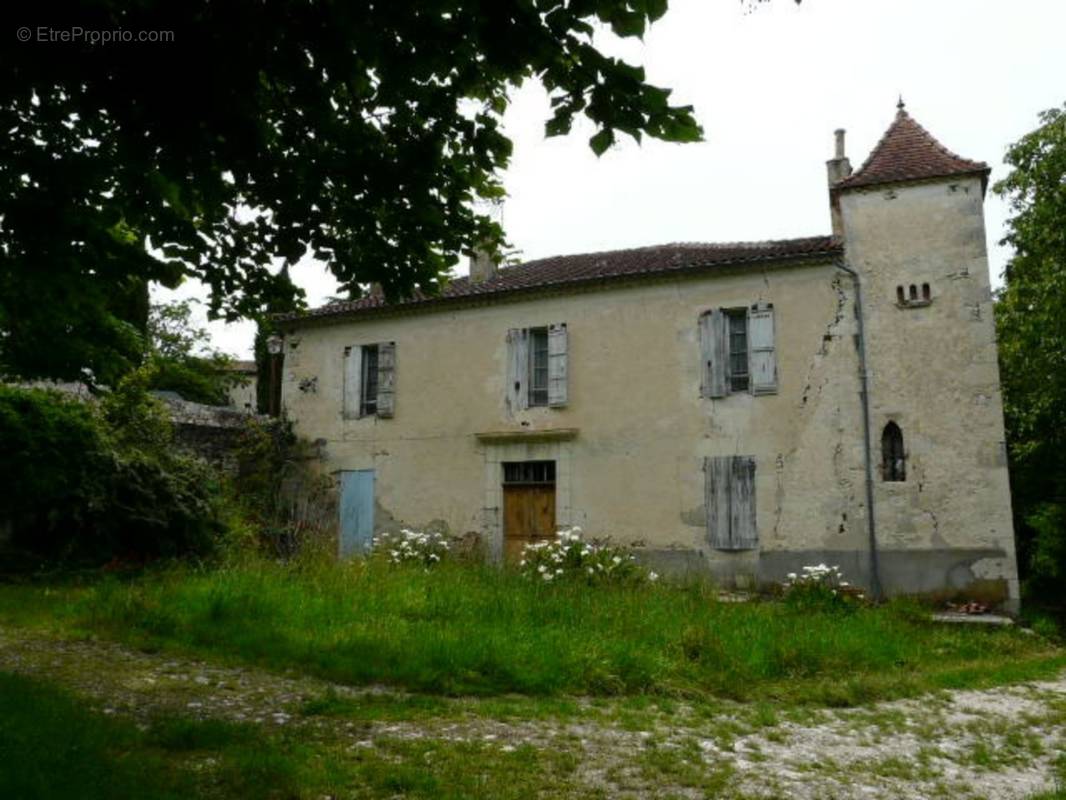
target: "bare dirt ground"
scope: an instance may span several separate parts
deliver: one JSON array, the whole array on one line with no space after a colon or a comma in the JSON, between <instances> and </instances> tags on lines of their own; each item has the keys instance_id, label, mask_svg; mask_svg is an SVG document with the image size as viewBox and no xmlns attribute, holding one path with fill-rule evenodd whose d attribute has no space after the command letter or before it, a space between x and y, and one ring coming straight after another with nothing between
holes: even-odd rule
<instances>
[{"instance_id":1,"label":"bare dirt ground","mask_svg":"<svg viewBox=\"0 0 1066 800\"><path fill-rule=\"evenodd\" d=\"M304 726L312 734L347 744L344 749L373 748L382 740L405 738L472 740L491 744L506 752L520 745L580 750L579 782L610 797L875 798L1024 798L1053 789L1066 761L1066 678L983 691L958 691L852 709L781 710L722 703L711 709L678 705L666 711L657 706L635 713L621 701L579 700L576 715L510 713L500 718L486 701L454 699L442 713L392 714L389 719L301 713L307 701L325 696L342 697L352 705L372 696L377 705L406 696L380 687L353 689L313 679L134 650L110 642L63 639L19 629L0 628L0 669L35 676L74 691L102 713L124 715L143 721L165 713L220 718L265 726Z\"/></svg>"}]
</instances>

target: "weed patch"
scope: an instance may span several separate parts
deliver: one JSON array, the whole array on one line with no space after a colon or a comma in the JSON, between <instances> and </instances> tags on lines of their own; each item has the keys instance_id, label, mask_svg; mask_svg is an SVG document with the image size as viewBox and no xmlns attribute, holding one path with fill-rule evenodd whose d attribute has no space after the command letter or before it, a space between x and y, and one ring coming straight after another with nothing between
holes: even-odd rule
<instances>
[{"instance_id":1,"label":"weed patch","mask_svg":"<svg viewBox=\"0 0 1066 800\"><path fill-rule=\"evenodd\" d=\"M177 650L280 670L294 669L347 685L385 684L418 693L451 696L643 695L702 701L717 697L790 705L806 703L844 707L936 689L980 687L1050 676L1066 662L1061 650L1045 640L1012 630L935 626L909 606L857 607L844 614L769 602L720 603L710 586L641 583L590 586L579 581L541 585L512 572L444 562L431 571L371 562L282 564L255 561L211 570L181 568L149 574L130 581L109 579L84 588L0 587L0 620L33 624L48 616L67 628L115 638L143 648Z\"/></svg>"}]
</instances>

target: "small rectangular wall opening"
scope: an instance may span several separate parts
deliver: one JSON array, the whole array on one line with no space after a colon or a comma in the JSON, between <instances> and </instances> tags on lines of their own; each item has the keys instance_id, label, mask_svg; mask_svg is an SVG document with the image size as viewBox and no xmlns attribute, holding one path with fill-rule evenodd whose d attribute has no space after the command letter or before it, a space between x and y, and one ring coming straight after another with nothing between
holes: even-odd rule
<instances>
[{"instance_id":1,"label":"small rectangular wall opening","mask_svg":"<svg viewBox=\"0 0 1066 800\"><path fill-rule=\"evenodd\" d=\"M519 561L526 545L554 539L556 530L556 465L554 461L502 462L504 554L507 561Z\"/></svg>"}]
</instances>

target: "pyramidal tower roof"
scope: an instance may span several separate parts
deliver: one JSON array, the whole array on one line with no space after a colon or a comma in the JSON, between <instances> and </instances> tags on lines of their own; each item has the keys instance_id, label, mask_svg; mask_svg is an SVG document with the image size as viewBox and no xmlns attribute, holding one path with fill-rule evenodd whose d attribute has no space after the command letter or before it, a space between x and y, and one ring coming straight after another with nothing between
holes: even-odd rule
<instances>
[{"instance_id":1,"label":"pyramidal tower roof","mask_svg":"<svg viewBox=\"0 0 1066 800\"><path fill-rule=\"evenodd\" d=\"M990 169L986 163L963 158L947 149L909 115L900 99L896 117L863 165L854 173L833 184L834 190L951 176L981 174L987 177Z\"/></svg>"}]
</instances>

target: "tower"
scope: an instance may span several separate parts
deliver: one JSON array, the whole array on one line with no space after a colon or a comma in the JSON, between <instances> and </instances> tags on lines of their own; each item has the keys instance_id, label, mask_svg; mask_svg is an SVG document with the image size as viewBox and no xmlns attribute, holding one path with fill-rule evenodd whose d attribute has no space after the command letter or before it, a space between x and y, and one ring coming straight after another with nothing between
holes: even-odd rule
<instances>
[{"instance_id":1,"label":"tower","mask_svg":"<svg viewBox=\"0 0 1066 800\"><path fill-rule=\"evenodd\" d=\"M846 261L862 281L874 486L874 516L882 582L888 591L921 592L946 586L999 598L1016 608L1018 588L993 311L982 208L990 171L987 165L950 152L908 114L901 100L894 120L863 165L852 173L843 150L842 132L838 132L836 157L829 163L830 195L835 235L843 240Z\"/></svg>"}]
</instances>

